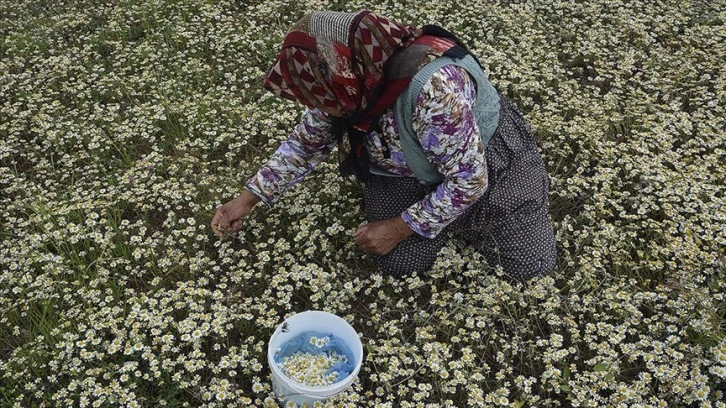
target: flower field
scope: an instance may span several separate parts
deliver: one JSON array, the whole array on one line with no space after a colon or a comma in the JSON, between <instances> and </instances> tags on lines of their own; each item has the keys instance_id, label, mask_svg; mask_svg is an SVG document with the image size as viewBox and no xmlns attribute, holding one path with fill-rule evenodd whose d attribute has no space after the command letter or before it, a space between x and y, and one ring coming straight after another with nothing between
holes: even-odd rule
<instances>
[{"instance_id":1,"label":"flower field","mask_svg":"<svg viewBox=\"0 0 726 408\"><path fill-rule=\"evenodd\" d=\"M366 358L355 386L326 402L334 407L726 407L726 74L726 7L722 1L520 1L130 0L3 0L0 4L0 407L209 407L276 406L266 356L268 337L286 316L309 309L326 310L345 318L361 334ZM302 109L262 90L261 82L288 27L306 12L327 9L350 11L367 8L397 21L440 25L456 33L479 56L493 84L519 106L530 123L551 178L550 202L560 258L552 275L523 286L511 286L474 251L453 246L443 249L433 270L400 281L382 277L354 244L350 235L363 219L360 184L339 178L335 154L272 209L258 206L241 233L218 240L208 226L215 208L240 193L243 184L291 131Z\"/></svg>"}]
</instances>

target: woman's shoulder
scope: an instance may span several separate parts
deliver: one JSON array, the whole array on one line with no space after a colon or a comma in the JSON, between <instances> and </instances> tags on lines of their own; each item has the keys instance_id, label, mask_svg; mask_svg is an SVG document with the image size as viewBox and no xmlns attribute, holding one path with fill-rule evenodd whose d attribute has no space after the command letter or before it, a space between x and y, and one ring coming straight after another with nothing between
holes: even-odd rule
<instances>
[{"instance_id":1,"label":"woman's shoulder","mask_svg":"<svg viewBox=\"0 0 726 408\"><path fill-rule=\"evenodd\" d=\"M475 82L465 69L461 67L453 65L445 65L433 73L424 83L418 96L417 105L425 105L429 102L457 99L463 101L474 101L476 96L476 87Z\"/></svg>"}]
</instances>

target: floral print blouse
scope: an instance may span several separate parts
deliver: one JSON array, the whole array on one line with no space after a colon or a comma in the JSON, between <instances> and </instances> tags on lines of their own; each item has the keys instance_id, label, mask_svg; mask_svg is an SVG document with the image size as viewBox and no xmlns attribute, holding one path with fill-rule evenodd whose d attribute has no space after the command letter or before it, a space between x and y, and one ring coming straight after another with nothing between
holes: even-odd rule
<instances>
[{"instance_id":1,"label":"floral print blouse","mask_svg":"<svg viewBox=\"0 0 726 408\"><path fill-rule=\"evenodd\" d=\"M481 197L487 189L487 167L485 157L472 107L476 97L475 83L463 69L453 66L445 66L435 73L423 87L413 113L413 127L428 158L445 178L442 182L419 202L413 204L401 215L405 223L415 232L424 237L433 238ZM246 184L247 189L269 206L277 202L285 190L301 181L308 173L330 153L337 143L331 131L330 117L316 108L305 112L301 121L266 163ZM367 144L371 164L400 176L413 177L411 170L407 167L400 144L394 112L390 109L381 116L380 133L375 131L368 134Z\"/></svg>"}]
</instances>

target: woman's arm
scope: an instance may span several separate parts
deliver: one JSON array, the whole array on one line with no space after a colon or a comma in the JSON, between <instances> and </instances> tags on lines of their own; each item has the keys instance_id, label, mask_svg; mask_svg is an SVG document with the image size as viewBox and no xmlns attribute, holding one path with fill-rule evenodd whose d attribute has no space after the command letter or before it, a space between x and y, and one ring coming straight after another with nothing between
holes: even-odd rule
<instances>
[{"instance_id":1,"label":"woman's arm","mask_svg":"<svg viewBox=\"0 0 726 408\"><path fill-rule=\"evenodd\" d=\"M422 90L413 114L413 127L428 158L445 177L434 191L410 207L399 217L368 223L360 226L354 233L356 244L365 251L377 255L386 255L400 242L416 233L425 237L433 238L441 232L443 228L459 216L485 193L487 186L487 170L484 148L480 142L480 136L472 108L476 97L475 85L466 72L453 66L446 66L435 74Z\"/></svg>"},{"instance_id":2,"label":"woman's arm","mask_svg":"<svg viewBox=\"0 0 726 408\"><path fill-rule=\"evenodd\" d=\"M211 223L212 231L219 237L241 229L243 220L257 203L261 201L270 206L277 201L286 189L302 180L331 150L336 143L330 131L330 120L328 115L317 110L309 110L304 113L301 123L297 125L289 137L276 151L262 168L247 182L245 190L237 197L221 206L216 210Z\"/></svg>"},{"instance_id":3,"label":"woman's arm","mask_svg":"<svg viewBox=\"0 0 726 408\"><path fill-rule=\"evenodd\" d=\"M271 206L278 201L286 190L301 181L318 164L326 157L337 143L331 132L331 123L329 115L314 108L305 112L301 121L294 129L286 141L282 143L276 151L270 158L246 184L246 188L266 205Z\"/></svg>"},{"instance_id":4,"label":"woman's arm","mask_svg":"<svg viewBox=\"0 0 726 408\"><path fill-rule=\"evenodd\" d=\"M444 179L435 190L407 209L402 215L403 220L413 231L422 236L432 238L439 234L445 227L464 212L485 193L488 185L486 158L473 110L476 93L475 83L463 69L452 66L445 66L432 76L429 82L423 87L413 114L413 128L416 132L427 157L443 175Z\"/></svg>"}]
</instances>

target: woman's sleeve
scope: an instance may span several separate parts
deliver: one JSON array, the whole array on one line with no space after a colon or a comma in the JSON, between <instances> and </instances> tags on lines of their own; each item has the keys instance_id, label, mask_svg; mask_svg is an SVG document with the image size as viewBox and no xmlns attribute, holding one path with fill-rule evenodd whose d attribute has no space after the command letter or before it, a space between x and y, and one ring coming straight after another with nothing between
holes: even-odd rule
<instances>
[{"instance_id":1,"label":"woman's sleeve","mask_svg":"<svg viewBox=\"0 0 726 408\"><path fill-rule=\"evenodd\" d=\"M450 223L463 213L486 192L488 182L486 158L473 110L476 93L475 83L463 69L453 66L445 66L434 74L422 90L413 113L413 127L427 156L444 178L437 188L405 211L402 215L403 220L413 231L422 236L432 238L436 236Z\"/></svg>"},{"instance_id":2,"label":"woman's sleeve","mask_svg":"<svg viewBox=\"0 0 726 408\"><path fill-rule=\"evenodd\" d=\"M300 123L296 126L285 142L283 142L270 158L246 184L246 188L269 207L278 201L286 190L298 183L318 164L328 155L337 143L331 132L331 123L328 115L316 109L305 111Z\"/></svg>"}]
</instances>

